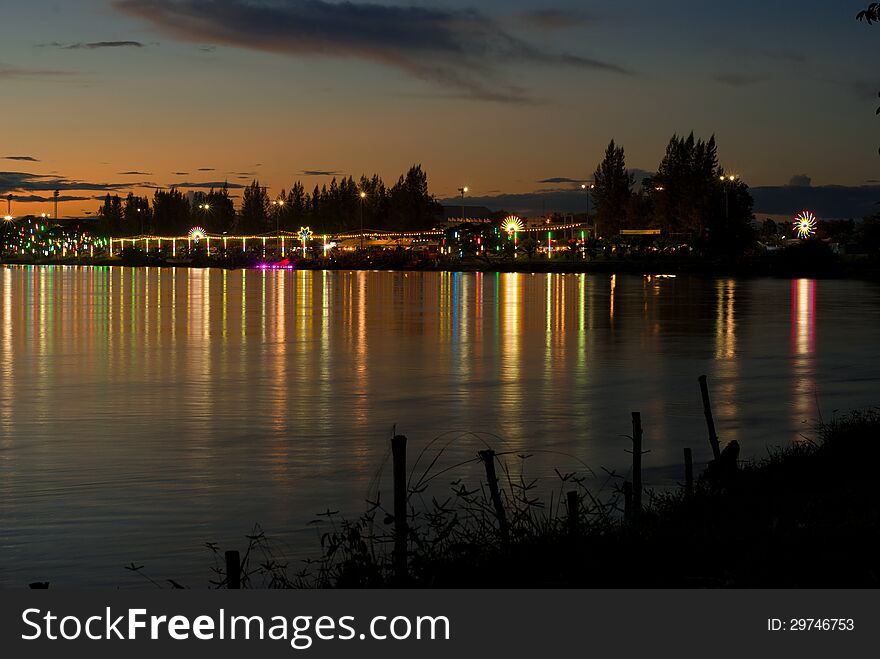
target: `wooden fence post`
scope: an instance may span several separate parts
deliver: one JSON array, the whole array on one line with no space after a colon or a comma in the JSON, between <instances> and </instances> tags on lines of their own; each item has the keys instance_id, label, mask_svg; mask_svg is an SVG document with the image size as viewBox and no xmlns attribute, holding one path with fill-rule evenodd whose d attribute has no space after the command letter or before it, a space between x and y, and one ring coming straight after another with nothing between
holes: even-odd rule
<instances>
[{"instance_id":1,"label":"wooden fence post","mask_svg":"<svg viewBox=\"0 0 880 659\"><path fill-rule=\"evenodd\" d=\"M642 430L640 412L632 412L633 434L633 476L632 490L633 502L632 511L634 520L640 516L642 503L642 478L641 469L642 447L643 434Z\"/></svg>"},{"instance_id":2,"label":"wooden fence post","mask_svg":"<svg viewBox=\"0 0 880 659\"><path fill-rule=\"evenodd\" d=\"M709 435L709 441L713 452L713 456L716 460L720 459L721 454L719 442L716 432L708 390L707 378L704 374L699 377L703 407Z\"/></svg>"},{"instance_id":3,"label":"wooden fence post","mask_svg":"<svg viewBox=\"0 0 880 659\"><path fill-rule=\"evenodd\" d=\"M509 530L505 512L501 498L495 468L495 460L496 454L492 449L479 451L479 456L484 463L489 490L498 521L502 542L506 546L509 541Z\"/></svg>"},{"instance_id":4,"label":"wooden fence post","mask_svg":"<svg viewBox=\"0 0 880 659\"><path fill-rule=\"evenodd\" d=\"M406 451L407 437L402 435L397 435L392 438L393 476L395 533L394 538L394 567L395 577L398 583L404 583L407 578L407 538L408 534L407 515Z\"/></svg>"},{"instance_id":5,"label":"wooden fence post","mask_svg":"<svg viewBox=\"0 0 880 659\"><path fill-rule=\"evenodd\" d=\"M687 498L692 497L694 485L693 466L692 450L688 447L684 448L685 472L685 493Z\"/></svg>"},{"instance_id":6,"label":"wooden fence post","mask_svg":"<svg viewBox=\"0 0 880 659\"><path fill-rule=\"evenodd\" d=\"M627 481L623 483L624 503L624 519L628 522L632 520L633 493L632 483Z\"/></svg>"},{"instance_id":7,"label":"wooden fence post","mask_svg":"<svg viewBox=\"0 0 880 659\"><path fill-rule=\"evenodd\" d=\"M225 552L227 583L227 589L240 589L241 578L241 562L239 552L235 550L229 550Z\"/></svg>"}]
</instances>

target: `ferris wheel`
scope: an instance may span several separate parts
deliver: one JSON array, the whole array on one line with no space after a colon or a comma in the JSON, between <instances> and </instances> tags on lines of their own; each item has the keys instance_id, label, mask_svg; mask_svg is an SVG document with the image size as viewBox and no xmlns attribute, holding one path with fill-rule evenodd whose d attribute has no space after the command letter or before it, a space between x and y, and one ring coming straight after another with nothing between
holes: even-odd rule
<instances>
[{"instance_id":1,"label":"ferris wheel","mask_svg":"<svg viewBox=\"0 0 880 659\"><path fill-rule=\"evenodd\" d=\"M816 234L817 226L817 218L811 211L802 211L794 220L794 227L799 238L805 240Z\"/></svg>"},{"instance_id":2,"label":"ferris wheel","mask_svg":"<svg viewBox=\"0 0 880 659\"><path fill-rule=\"evenodd\" d=\"M502 223L502 228L509 236L523 231L524 227L522 219L516 216L512 215L504 219Z\"/></svg>"}]
</instances>

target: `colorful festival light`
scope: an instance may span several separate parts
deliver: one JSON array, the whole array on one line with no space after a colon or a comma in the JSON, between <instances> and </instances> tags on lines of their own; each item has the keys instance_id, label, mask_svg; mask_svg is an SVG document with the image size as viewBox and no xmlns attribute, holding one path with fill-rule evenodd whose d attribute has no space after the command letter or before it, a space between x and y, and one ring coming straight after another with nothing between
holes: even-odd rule
<instances>
[{"instance_id":1,"label":"colorful festival light","mask_svg":"<svg viewBox=\"0 0 880 659\"><path fill-rule=\"evenodd\" d=\"M198 226L191 228L188 234L188 238L197 244L201 240L207 238L207 232L201 227Z\"/></svg>"},{"instance_id":2,"label":"colorful festival light","mask_svg":"<svg viewBox=\"0 0 880 659\"><path fill-rule=\"evenodd\" d=\"M794 224L798 237L805 240L816 234L817 224L817 220L815 215L809 211L803 211L794 219Z\"/></svg>"},{"instance_id":3,"label":"colorful festival light","mask_svg":"<svg viewBox=\"0 0 880 659\"><path fill-rule=\"evenodd\" d=\"M523 221L519 217L511 215L504 219L502 223L502 228L509 236L523 231L524 227Z\"/></svg>"}]
</instances>

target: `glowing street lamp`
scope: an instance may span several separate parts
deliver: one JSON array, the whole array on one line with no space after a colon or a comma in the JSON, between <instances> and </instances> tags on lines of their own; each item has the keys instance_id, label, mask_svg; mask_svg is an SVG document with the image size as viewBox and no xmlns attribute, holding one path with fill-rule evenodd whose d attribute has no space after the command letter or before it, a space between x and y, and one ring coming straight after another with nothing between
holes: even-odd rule
<instances>
[{"instance_id":1,"label":"glowing street lamp","mask_svg":"<svg viewBox=\"0 0 880 659\"><path fill-rule=\"evenodd\" d=\"M470 189L466 185L457 189L461 196L461 221L464 222L465 218L465 205L464 201L466 193L468 193Z\"/></svg>"},{"instance_id":2,"label":"glowing street lamp","mask_svg":"<svg viewBox=\"0 0 880 659\"><path fill-rule=\"evenodd\" d=\"M276 200L271 202L274 207L276 207L276 234L280 236L280 218L285 202L284 198L279 198Z\"/></svg>"},{"instance_id":3,"label":"glowing street lamp","mask_svg":"<svg viewBox=\"0 0 880 659\"><path fill-rule=\"evenodd\" d=\"M724 188L725 194L725 216L728 221L729 219L729 185L734 183L738 178L734 175L724 176L720 176L720 180Z\"/></svg>"}]
</instances>

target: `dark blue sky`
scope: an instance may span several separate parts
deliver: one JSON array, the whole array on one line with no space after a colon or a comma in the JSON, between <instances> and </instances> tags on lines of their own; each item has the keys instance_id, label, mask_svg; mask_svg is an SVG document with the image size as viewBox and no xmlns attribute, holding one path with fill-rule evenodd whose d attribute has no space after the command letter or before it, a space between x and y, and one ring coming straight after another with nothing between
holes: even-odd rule
<instances>
[{"instance_id":1,"label":"dark blue sky","mask_svg":"<svg viewBox=\"0 0 880 659\"><path fill-rule=\"evenodd\" d=\"M815 184L859 185L877 177L880 120L873 118L880 78L873 70L880 30L854 21L864 2L820 0L631 2L384 2L201 0L32 0L3 8L0 44L0 77L6 126L1 156L28 157L0 162L0 185L39 195L40 181L66 181L69 215L90 206L94 188L246 181L255 176L275 190L303 177L308 185L327 180L304 171L377 172L391 180L412 163L421 162L430 174L432 191L443 198L465 183L480 197L575 185L541 180L589 178L610 138L625 146L631 168L655 169L671 133L717 134L722 164L756 186L786 184L794 175L807 174Z\"/></svg>"}]
</instances>

